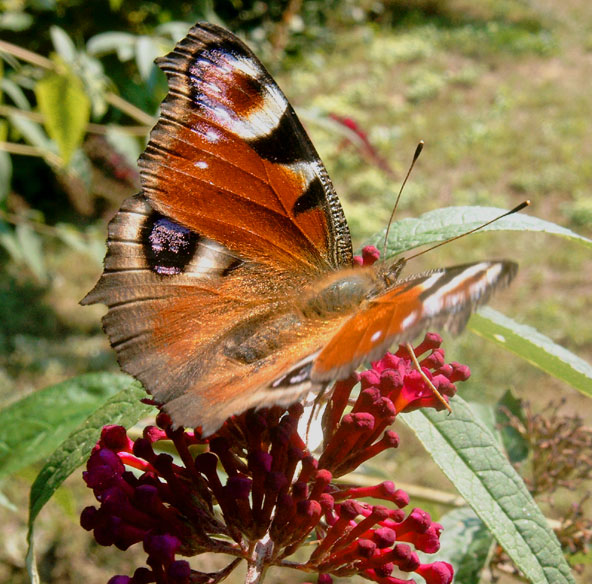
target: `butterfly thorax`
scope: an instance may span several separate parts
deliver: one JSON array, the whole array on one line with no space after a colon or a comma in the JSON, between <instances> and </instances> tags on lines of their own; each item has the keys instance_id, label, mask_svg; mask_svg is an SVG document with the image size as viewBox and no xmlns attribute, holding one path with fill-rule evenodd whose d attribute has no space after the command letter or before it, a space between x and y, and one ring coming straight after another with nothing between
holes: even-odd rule
<instances>
[{"instance_id":1,"label":"butterfly thorax","mask_svg":"<svg viewBox=\"0 0 592 584\"><path fill-rule=\"evenodd\" d=\"M377 273L375 269L371 267L346 269L335 272L322 279L306 290L299 301L299 308L305 318L330 317L331 315L350 311L360 306L376 286L377 282Z\"/></svg>"}]
</instances>

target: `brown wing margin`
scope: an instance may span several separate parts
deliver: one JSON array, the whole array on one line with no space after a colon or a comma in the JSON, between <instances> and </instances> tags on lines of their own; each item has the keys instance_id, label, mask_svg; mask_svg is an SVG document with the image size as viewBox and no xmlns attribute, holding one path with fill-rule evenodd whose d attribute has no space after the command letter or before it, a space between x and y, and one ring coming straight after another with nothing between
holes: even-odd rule
<instances>
[{"instance_id":1,"label":"brown wing margin","mask_svg":"<svg viewBox=\"0 0 592 584\"><path fill-rule=\"evenodd\" d=\"M139 162L144 193L158 211L204 236L221 243L244 258L287 269L321 272L352 265L352 253L350 235L340 203L324 167L289 103L258 59L238 38L221 28L210 24L197 24L172 52L157 62L168 76L169 92L162 105L161 116L151 135L150 141Z\"/></svg>"}]
</instances>

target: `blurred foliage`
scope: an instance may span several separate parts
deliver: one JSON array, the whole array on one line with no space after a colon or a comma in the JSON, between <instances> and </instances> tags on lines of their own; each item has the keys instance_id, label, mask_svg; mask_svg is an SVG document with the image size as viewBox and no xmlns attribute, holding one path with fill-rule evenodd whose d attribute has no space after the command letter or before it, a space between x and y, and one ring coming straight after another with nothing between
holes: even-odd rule
<instances>
[{"instance_id":1,"label":"blurred foliage","mask_svg":"<svg viewBox=\"0 0 592 584\"><path fill-rule=\"evenodd\" d=\"M511 206L527 197L533 199L534 214L592 235L592 140L589 132L590 92L585 83L592 46L592 8L585 0L541 4L516 0L317 0L156 2L111 0L103 3L78 0L0 0L0 399L8 401L80 373L118 369L99 326L100 307L81 309L76 304L98 277L104 249L105 223L125 197L139 190L136 163L167 87L164 78L151 61L171 48L197 19L217 22L242 35L272 71L298 111L336 182L357 244L383 227L417 140L425 137L427 146L400 206L403 216L453 204ZM541 235L486 236L474 237L420 259L416 267L460 263L489 254L519 258L523 266L505 308L520 321L533 323L553 340L588 357L592 356L592 329L584 317L592 308L589 290L590 257L583 251ZM81 499L79 485L65 485L39 548L43 581L101 581L123 567L111 552L68 536L73 498ZM554 395L565 388L473 337L455 346L454 359L469 363L478 382L468 396L495 403L511 379L514 387L536 387L540 396ZM22 540L10 532L1 535L0 580L24 582ZM419 453L406 462L410 472L441 487L442 476ZM6 490L8 498L25 508L24 492L33 478L24 471ZM589 414L589 405L574 397L572 410ZM10 518L11 529L22 535L22 518Z\"/></svg>"}]
</instances>

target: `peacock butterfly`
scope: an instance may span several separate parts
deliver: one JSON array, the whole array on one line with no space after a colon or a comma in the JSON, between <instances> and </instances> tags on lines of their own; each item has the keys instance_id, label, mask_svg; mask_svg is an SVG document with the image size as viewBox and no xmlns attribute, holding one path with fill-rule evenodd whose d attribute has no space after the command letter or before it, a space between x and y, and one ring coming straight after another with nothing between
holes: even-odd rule
<instances>
[{"instance_id":1,"label":"peacock butterfly","mask_svg":"<svg viewBox=\"0 0 592 584\"><path fill-rule=\"evenodd\" d=\"M201 426L204 434L215 432L228 417L253 407L290 404L309 391L320 391L334 380L347 377L362 361L378 358L394 343L409 340L430 325L461 331L474 307L485 301L497 286L510 282L518 266L511 261L487 261L441 269L399 280L404 259L355 268L349 229L329 176L290 104L258 59L238 38L217 25L200 23L166 56L156 61L168 78L169 92L162 104L160 117L140 158L142 192L124 201L108 228L108 249L102 276L82 304L105 303L109 309L102 322L123 370L138 378L178 425Z\"/></svg>"}]
</instances>

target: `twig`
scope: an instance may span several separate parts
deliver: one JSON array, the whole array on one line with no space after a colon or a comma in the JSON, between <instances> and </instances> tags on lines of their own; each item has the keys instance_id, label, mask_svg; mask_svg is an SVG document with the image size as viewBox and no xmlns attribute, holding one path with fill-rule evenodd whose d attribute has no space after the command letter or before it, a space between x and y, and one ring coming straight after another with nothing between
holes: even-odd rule
<instances>
[{"instance_id":1,"label":"twig","mask_svg":"<svg viewBox=\"0 0 592 584\"><path fill-rule=\"evenodd\" d=\"M87 132L92 134L105 135L112 129L133 136L146 136L148 133L152 124L148 125L134 126L127 126L112 124L102 124L88 123L86 129ZM0 105L0 116L19 116L39 123L44 124L46 118L42 113L24 110L15 107L6 105Z\"/></svg>"},{"instance_id":2,"label":"twig","mask_svg":"<svg viewBox=\"0 0 592 584\"><path fill-rule=\"evenodd\" d=\"M52 226L40 222L25 218L15 214L4 211L0 209L0 218L14 225L25 225L41 234L58 238L60 237L60 233L58 229Z\"/></svg>"},{"instance_id":3,"label":"twig","mask_svg":"<svg viewBox=\"0 0 592 584\"><path fill-rule=\"evenodd\" d=\"M17 45L0 40L0 52L5 52L25 61L45 69L54 71L58 68L54 62L36 53L32 52ZM105 97L106 101L116 108L125 113L142 124L152 126L154 123L154 118L124 99L112 92L106 92Z\"/></svg>"},{"instance_id":4,"label":"twig","mask_svg":"<svg viewBox=\"0 0 592 584\"><path fill-rule=\"evenodd\" d=\"M49 151L33 146L9 142L0 142L0 150L15 154L39 157L43 158L51 165L59 167L62 165L60 157Z\"/></svg>"},{"instance_id":5,"label":"twig","mask_svg":"<svg viewBox=\"0 0 592 584\"><path fill-rule=\"evenodd\" d=\"M55 69L55 64L49 59L16 45L0 40L0 52L5 52L14 56L20 59L49 70Z\"/></svg>"}]
</instances>

